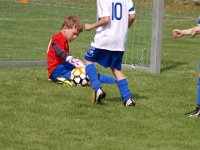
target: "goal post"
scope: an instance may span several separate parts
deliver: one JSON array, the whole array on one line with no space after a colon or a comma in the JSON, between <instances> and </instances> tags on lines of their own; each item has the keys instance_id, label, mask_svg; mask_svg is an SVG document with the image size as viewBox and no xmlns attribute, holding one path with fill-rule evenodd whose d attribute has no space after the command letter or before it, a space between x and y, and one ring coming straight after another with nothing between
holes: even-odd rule
<instances>
[{"instance_id":1,"label":"goal post","mask_svg":"<svg viewBox=\"0 0 200 150\"><path fill-rule=\"evenodd\" d=\"M162 37L163 19L163 14L164 4L164 0L153 0L153 4L152 21L152 29L151 46L151 55L150 68L150 72L156 73L160 73L161 63L161 53L162 41Z\"/></svg>"}]
</instances>

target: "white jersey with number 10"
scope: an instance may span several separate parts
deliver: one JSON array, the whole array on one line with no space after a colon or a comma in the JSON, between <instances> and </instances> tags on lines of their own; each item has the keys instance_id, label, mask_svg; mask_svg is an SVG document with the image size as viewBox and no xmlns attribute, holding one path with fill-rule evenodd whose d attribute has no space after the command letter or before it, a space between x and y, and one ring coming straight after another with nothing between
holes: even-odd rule
<instances>
[{"instance_id":1,"label":"white jersey with number 10","mask_svg":"<svg viewBox=\"0 0 200 150\"><path fill-rule=\"evenodd\" d=\"M107 25L99 27L96 30L96 34L92 43L91 44L93 47L113 51L124 51L126 41L127 37L128 27L128 22L129 14L135 14L135 10L133 5L132 0L97 0L97 18L98 20L102 18L103 17L110 16L110 20L112 20Z\"/></svg>"}]
</instances>

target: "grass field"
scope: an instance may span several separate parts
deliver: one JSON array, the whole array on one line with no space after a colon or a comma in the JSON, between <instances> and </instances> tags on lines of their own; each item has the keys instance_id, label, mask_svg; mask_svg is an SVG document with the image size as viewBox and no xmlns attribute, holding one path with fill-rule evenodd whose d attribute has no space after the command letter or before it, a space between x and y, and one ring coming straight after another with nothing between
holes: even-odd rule
<instances>
[{"instance_id":1,"label":"grass field","mask_svg":"<svg viewBox=\"0 0 200 150\"><path fill-rule=\"evenodd\" d=\"M182 23L178 21L171 22L165 21L163 29L162 63L160 74L152 74L145 71L122 69L128 79L130 88L137 103L136 108L128 108L120 106L120 96L118 90L115 85L103 85L104 88L107 93L107 97L103 105L95 105L91 103L91 97L92 89L88 87L65 87L52 83L47 80L47 72L46 67L14 67L0 68L0 149L3 150L103 150L191 150L198 149L200 145L199 141L200 137L200 118L190 118L184 114L195 108L196 102L197 87L198 67L198 62L200 55L200 51L199 47L200 35L193 39L186 37L179 39L173 39L170 32L175 28L188 28L196 25L196 22ZM98 68L103 73L110 74L109 70Z\"/></svg>"}]
</instances>

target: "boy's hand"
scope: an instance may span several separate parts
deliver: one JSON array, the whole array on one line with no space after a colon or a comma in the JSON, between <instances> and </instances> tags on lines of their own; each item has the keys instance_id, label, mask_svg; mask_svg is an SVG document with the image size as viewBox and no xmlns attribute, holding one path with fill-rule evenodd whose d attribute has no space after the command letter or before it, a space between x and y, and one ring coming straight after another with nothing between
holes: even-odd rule
<instances>
[{"instance_id":1,"label":"boy's hand","mask_svg":"<svg viewBox=\"0 0 200 150\"><path fill-rule=\"evenodd\" d=\"M84 62L83 62L80 60L76 58L71 57L73 56L69 56L66 58L67 59L65 60L76 67L81 67L85 68L85 66Z\"/></svg>"},{"instance_id":2,"label":"boy's hand","mask_svg":"<svg viewBox=\"0 0 200 150\"><path fill-rule=\"evenodd\" d=\"M92 28L93 27L89 24L85 24L85 29L86 31L90 31Z\"/></svg>"},{"instance_id":3,"label":"boy's hand","mask_svg":"<svg viewBox=\"0 0 200 150\"><path fill-rule=\"evenodd\" d=\"M174 38L178 38L182 36L182 31L178 29L174 29L176 30L173 30L172 34Z\"/></svg>"}]
</instances>

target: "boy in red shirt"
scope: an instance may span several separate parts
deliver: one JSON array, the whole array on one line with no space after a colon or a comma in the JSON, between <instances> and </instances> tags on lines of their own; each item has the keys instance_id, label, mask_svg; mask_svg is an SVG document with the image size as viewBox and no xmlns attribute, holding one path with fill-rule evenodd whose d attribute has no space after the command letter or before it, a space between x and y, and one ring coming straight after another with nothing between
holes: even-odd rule
<instances>
[{"instance_id":1,"label":"boy in red shirt","mask_svg":"<svg viewBox=\"0 0 200 150\"><path fill-rule=\"evenodd\" d=\"M67 16L64 20L61 31L54 35L50 41L47 51L46 58L47 58L48 74L48 78L53 81L59 83L66 85L72 85L70 78L71 71L76 67L84 67L85 69L85 64L80 60L70 55L70 52L68 42L70 42L74 40L83 30L83 24L78 16ZM116 83L115 78L100 74L99 77L102 83Z\"/></svg>"}]
</instances>

